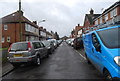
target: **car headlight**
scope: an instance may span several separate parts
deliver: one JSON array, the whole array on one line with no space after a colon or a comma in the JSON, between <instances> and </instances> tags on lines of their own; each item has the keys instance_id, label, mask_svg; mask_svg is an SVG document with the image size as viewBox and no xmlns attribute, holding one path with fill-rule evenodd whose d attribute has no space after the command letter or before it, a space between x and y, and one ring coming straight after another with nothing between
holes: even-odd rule
<instances>
[{"instance_id":1,"label":"car headlight","mask_svg":"<svg viewBox=\"0 0 120 81\"><path fill-rule=\"evenodd\" d=\"M116 56L114 59L114 60L116 63L116 64L120 66L120 56Z\"/></svg>"}]
</instances>

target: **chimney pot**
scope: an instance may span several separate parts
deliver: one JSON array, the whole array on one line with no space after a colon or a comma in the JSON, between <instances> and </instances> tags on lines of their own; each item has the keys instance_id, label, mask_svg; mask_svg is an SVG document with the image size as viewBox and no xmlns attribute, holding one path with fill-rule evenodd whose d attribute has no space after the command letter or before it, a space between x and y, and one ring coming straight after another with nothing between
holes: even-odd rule
<instances>
[{"instance_id":1,"label":"chimney pot","mask_svg":"<svg viewBox=\"0 0 120 81\"><path fill-rule=\"evenodd\" d=\"M37 21L33 21L34 24L37 24Z\"/></svg>"},{"instance_id":2,"label":"chimney pot","mask_svg":"<svg viewBox=\"0 0 120 81\"><path fill-rule=\"evenodd\" d=\"M94 14L94 11L91 7L90 14Z\"/></svg>"}]
</instances>

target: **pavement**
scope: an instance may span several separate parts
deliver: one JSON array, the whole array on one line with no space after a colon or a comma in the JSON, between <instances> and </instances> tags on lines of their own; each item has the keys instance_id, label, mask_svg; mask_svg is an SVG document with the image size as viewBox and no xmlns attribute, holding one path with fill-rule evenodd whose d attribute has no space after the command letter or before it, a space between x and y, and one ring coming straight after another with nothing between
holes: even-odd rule
<instances>
[{"instance_id":1,"label":"pavement","mask_svg":"<svg viewBox=\"0 0 120 81\"><path fill-rule=\"evenodd\" d=\"M14 69L14 68L9 62L5 62L7 63L2 64L2 76L4 76Z\"/></svg>"},{"instance_id":2,"label":"pavement","mask_svg":"<svg viewBox=\"0 0 120 81\"><path fill-rule=\"evenodd\" d=\"M0 71L1 75L0 73L0 78L8 73L12 70L13 70L13 66L7 61L3 62L2 61L3 58L7 58L6 54L7 56L7 50L0 50Z\"/></svg>"}]
</instances>

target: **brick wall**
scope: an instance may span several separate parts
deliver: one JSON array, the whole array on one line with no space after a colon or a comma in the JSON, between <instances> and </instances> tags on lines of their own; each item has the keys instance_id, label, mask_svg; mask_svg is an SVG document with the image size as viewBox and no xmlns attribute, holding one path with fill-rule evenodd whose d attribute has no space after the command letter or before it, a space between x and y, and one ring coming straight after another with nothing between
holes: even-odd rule
<instances>
[{"instance_id":1,"label":"brick wall","mask_svg":"<svg viewBox=\"0 0 120 81\"><path fill-rule=\"evenodd\" d=\"M3 44L2 42L2 47L4 48L9 47L11 43L18 42L20 41L20 30L19 23L11 23L7 24L2 24L2 35L5 39ZM22 32L24 33L25 32L24 27L26 25L22 24ZM7 25L8 26L8 30L4 30L4 25ZM7 38L9 35L10 39L10 42L7 42ZM25 36L24 35L22 39L25 40Z\"/></svg>"}]
</instances>

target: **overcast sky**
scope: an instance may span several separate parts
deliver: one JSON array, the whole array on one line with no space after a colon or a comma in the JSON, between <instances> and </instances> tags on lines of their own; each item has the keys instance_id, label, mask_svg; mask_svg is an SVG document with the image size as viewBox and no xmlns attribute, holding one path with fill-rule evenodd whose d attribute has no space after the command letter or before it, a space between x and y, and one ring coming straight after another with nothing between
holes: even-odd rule
<instances>
[{"instance_id":1,"label":"overcast sky","mask_svg":"<svg viewBox=\"0 0 120 81\"><path fill-rule=\"evenodd\" d=\"M24 12L24 16L28 18L31 21L35 21L33 20L40 21L44 19L47 21L43 23L39 23L39 26L43 26L45 28L49 31L58 32L58 33L60 36L61 37L67 35L65 36L69 36L73 28L78 24L83 25L85 14L89 14L89 12L91 8L93 9L95 14L100 14L106 9L119 0L21 0L22 2L22 9ZM12 13L18 10L18 4L19 0L0 0L0 18Z\"/></svg>"}]
</instances>

